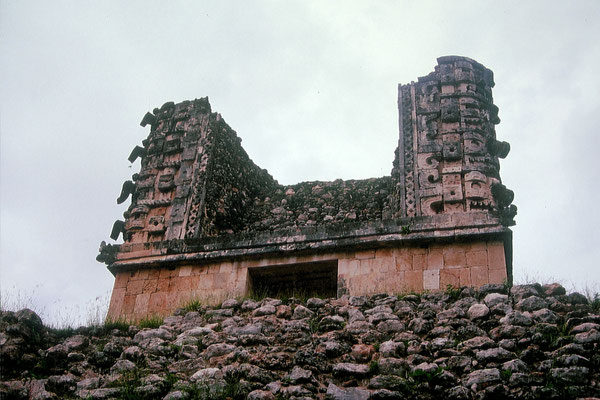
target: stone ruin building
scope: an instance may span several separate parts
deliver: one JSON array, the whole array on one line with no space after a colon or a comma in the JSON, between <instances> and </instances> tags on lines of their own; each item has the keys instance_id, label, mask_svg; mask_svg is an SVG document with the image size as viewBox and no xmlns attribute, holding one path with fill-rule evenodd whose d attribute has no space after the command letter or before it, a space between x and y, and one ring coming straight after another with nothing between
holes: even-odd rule
<instances>
[{"instance_id":1,"label":"stone ruin building","mask_svg":"<svg viewBox=\"0 0 600 400\"><path fill-rule=\"evenodd\" d=\"M123 244L102 244L98 260L107 264L115 279L108 317L137 319L154 314L166 314L192 299L215 305L229 297L243 297L252 291L270 296L299 293L332 296L445 290L448 285L477 287L489 283L511 282L512 274L512 230L517 207L511 204L514 194L501 183L498 159L507 156L509 145L496 139L495 125L499 123L498 108L492 103L493 72L472 59L449 56L439 58L434 71L412 83L398 86L399 139L390 176L370 179L302 182L294 185L280 185L269 173L252 162L241 145L241 140L204 98L178 103L169 102L145 115L140 125L151 127L149 136L129 156L131 163L141 156L141 170L124 184L117 202L122 203L131 195L132 199L122 221L115 221L111 237L114 241L122 234Z\"/></svg>"}]
</instances>

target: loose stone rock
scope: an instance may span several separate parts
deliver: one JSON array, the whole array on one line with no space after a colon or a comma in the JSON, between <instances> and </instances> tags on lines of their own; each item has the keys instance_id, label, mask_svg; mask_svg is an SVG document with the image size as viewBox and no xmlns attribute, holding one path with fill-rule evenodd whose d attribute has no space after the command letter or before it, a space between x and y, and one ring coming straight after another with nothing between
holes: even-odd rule
<instances>
[{"instance_id":1,"label":"loose stone rock","mask_svg":"<svg viewBox=\"0 0 600 400\"><path fill-rule=\"evenodd\" d=\"M299 305L295 307L292 318L293 319L295 320L307 318L311 318L315 313L306 307L302 306L303 305Z\"/></svg>"},{"instance_id":2,"label":"loose stone rock","mask_svg":"<svg viewBox=\"0 0 600 400\"><path fill-rule=\"evenodd\" d=\"M548 308L548 302L540 297L534 296L530 296L518 302L515 306L515 308L524 311L534 311L539 310L543 308Z\"/></svg>"},{"instance_id":3,"label":"loose stone rock","mask_svg":"<svg viewBox=\"0 0 600 400\"><path fill-rule=\"evenodd\" d=\"M543 297L552 307L532 311L512 310L513 297L492 307L485 317L470 318L468 310L477 305L488 307L476 291L462 291L468 296L455 301L443 293L427 294L409 301L386 295L366 296L352 306L350 297L327 301L312 310L297 299L289 299L292 308L273 299L261 301L252 311L269 306L275 308L275 313L257 316L240 306L228 308L207 308L166 319L160 328L139 330L135 325L125 330L83 332L65 339L53 335L44 327L21 327L13 313L0 311L0 354L3 358L3 380L0 384L0 398L74 398L97 399L118 398L126 388L122 385L136 383L129 393L142 398L185 399L193 388L212 387L216 398L218 388L234 389L247 398L265 399L284 398L297 399L320 398L413 398L429 400L440 397L473 399L496 398L583 398L598 394L596 382L600 381L597 352L600 341L600 316L591 313L592 306L569 303L564 295ZM533 286L522 300L542 298ZM46 375L47 379L21 378L31 373ZM505 316L494 310L501 306L508 311ZM411 328L393 331L396 323ZM375 326L364 319L375 321L383 317ZM10 363L4 362L11 353Z\"/></svg>"},{"instance_id":4,"label":"loose stone rock","mask_svg":"<svg viewBox=\"0 0 600 400\"><path fill-rule=\"evenodd\" d=\"M497 293L491 293L487 295L486 295L484 299L484 303L489 307L493 307L498 304L505 303L508 301L508 296L503 294Z\"/></svg>"},{"instance_id":5,"label":"loose stone rock","mask_svg":"<svg viewBox=\"0 0 600 400\"><path fill-rule=\"evenodd\" d=\"M492 383L497 382L501 380L500 375L500 371L496 368L492 368L490 369L486 369L474 371L469 374L466 381L466 385L474 391L481 390L484 386L488 386Z\"/></svg>"},{"instance_id":6,"label":"loose stone rock","mask_svg":"<svg viewBox=\"0 0 600 400\"><path fill-rule=\"evenodd\" d=\"M333 374L337 376L352 376L361 377L367 375L369 370L367 365L348 363L338 363L333 366Z\"/></svg>"},{"instance_id":7,"label":"loose stone rock","mask_svg":"<svg viewBox=\"0 0 600 400\"><path fill-rule=\"evenodd\" d=\"M484 304L474 304L468 309L467 313L468 317L472 320L485 317L489 314L489 308Z\"/></svg>"},{"instance_id":8,"label":"loose stone rock","mask_svg":"<svg viewBox=\"0 0 600 400\"><path fill-rule=\"evenodd\" d=\"M357 388L347 388L343 389L339 387L332 383L330 383L327 390L327 396L333 400L368 400L370 397L370 392L366 390Z\"/></svg>"}]
</instances>

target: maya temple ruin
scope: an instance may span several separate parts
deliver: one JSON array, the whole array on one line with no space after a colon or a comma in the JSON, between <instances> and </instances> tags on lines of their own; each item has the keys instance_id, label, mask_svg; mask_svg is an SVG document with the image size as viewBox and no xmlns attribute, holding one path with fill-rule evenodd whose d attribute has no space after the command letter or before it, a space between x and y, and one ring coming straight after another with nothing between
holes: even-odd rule
<instances>
[{"instance_id":1,"label":"maya temple ruin","mask_svg":"<svg viewBox=\"0 0 600 400\"><path fill-rule=\"evenodd\" d=\"M122 221L116 221L110 237L116 241L122 234L123 244L102 244L97 260L105 263L115 278L108 318L138 319L154 314L167 314L192 299L215 305L228 298L246 296L251 292L269 295L304 293L331 296L417 292L443 290L449 285L477 287L489 283L512 281L512 230L517 207L511 204L514 194L501 183L498 161L509 153L509 144L496 139L495 125L499 123L498 110L492 100L493 72L472 59L450 56L438 58L434 71L412 83L398 85L399 139L394 154L390 148L391 175L361 180L312 181L283 186L249 158L236 134L218 113L213 112L207 98L178 103L169 102L144 116L141 125L150 127L150 136L132 150L129 161L141 158L141 170L124 183L117 203L132 199Z\"/></svg>"}]
</instances>

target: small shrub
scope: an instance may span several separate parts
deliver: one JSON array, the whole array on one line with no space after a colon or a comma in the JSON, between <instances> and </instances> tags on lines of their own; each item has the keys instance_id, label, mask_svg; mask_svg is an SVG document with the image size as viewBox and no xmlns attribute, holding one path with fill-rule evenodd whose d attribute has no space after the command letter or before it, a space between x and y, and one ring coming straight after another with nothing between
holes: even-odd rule
<instances>
[{"instance_id":1,"label":"small shrub","mask_svg":"<svg viewBox=\"0 0 600 400\"><path fill-rule=\"evenodd\" d=\"M370 375L374 375L378 373L379 371L379 365L377 361L375 360L374 360L370 362L369 367L369 373Z\"/></svg>"},{"instance_id":2,"label":"small shrub","mask_svg":"<svg viewBox=\"0 0 600 400\"><path fill-rule=\"evenodd\" d=\"M188 398L196 400L240 400L245 399L247 394L246 391L241 383L241 375L236 373L225 375L225 381L217 383L205 381L198 382L190 386L185 389L188 395Z\"/></svg>"},{"instance_id":3,"label":"small shrub","mask_svg":"<svg viewBox=\"0 0 600 400\"><path fill-rule=\"evenodd\" d=\"M500 374L502 379L508 381L512 375L512 371L507 369L503 369Z\"/></svg>"},{"instance_id":4,"label":"small shrub","mask_svg":"<svg viewBox=\"0 0 600 400\"><path fill-rule=\"evenodd\" d=\"M117 398L125 400L137 400L141 399L140 393L136 393L135 389L141 385L141 378L140 374L138 370L125 372L119 379L108 384L108 387L117 388L119 389L119 394Z\"/></svg>"},{"instance_id":5,"label":"small shrub","mask_svg":"<svg viewBox=\"0 0 600 400\"><path fill-rule=\"evenodd\" d=\"M439 375L440 375L443 370L443 367L439 367L435 370L430 372L419 369L416 370L409 375L416 381L421 382L429 382Z\"/></svg>"},{"instance_id":6,"label":"small shrub","mask_svg":"<svg viewBox=\"0 0 600 400\"><path fill-rule=\"evenodd\" d=\"M449 298L453 301L457 301L460 297L461 293L461 289L459 288L455 288L452 284L448 284L446 288L445 294L449 296Z\"/></svg>"},{"instance_id":7,"label":"small shrub","mask_svg":"<svg viewBox=\"0 0 600 400\"><path fill-rule=\"evenodd\" d=\"M600 293L596 293L592 296L594 297L590 296L589 297L588 299L591 307L595 314L600 312Z\"/></svg>"},{"instance_id":8,"label":"small shrub","mask_svg":"<svg viewBox=\"0 0 600 400\"><path fill-rule=\"evenodd\" d=\"M168 371L165 377L166 380L169 388L173 387L173 385L179 381L179 377L176 375Z\"/></svg>"},{"instance_id":9,"label":"small shrub","mask_svg":"<svg viewBox=\"0 0 600 400\"><path fill-rule=\"evenodd\" d=\"M137 325L141 329L148 328L155 329L159 327L163 324L164 318L160 316L156 315L154 315L140 320Z\"/></svg>"},{"instance_id":10,"label":"small shrub","mask_svg":"<svg viewBox=\"0 0 600 400\"><path fill-rule=\"evenodd\" d=\"M120 318L115 320L111 319L106 319L103 325L103 327L106 331L110 331L116 329L120 331L127 331L130 325L129 321L126 320L122 318Z\"/></svg>"},{"instance_id":11,"label":"small shrub","mask_svg":"<svg viewBox=\"0 0 600 400\"><path fill-rule=\"evenodd\" d=\"M188 312L195 311L200 311L202 306L203 306L202 302L198 299L194 299L184 304L182 308L186 311Z\"/></svg>"},{"instance_id":12,"label":"small shrub","mask_svg":"<svg viewBox=\"0 0 600 400\"><path fill-rule=\"evenodd\" d=\"M77 330L75 328L67 326L67 327L52 329L53 333L55 334L58 339L65 339L72 336L76 334Z\"/></svg>"},{"instance_id":13,"label":"small shrub","mask_svg":"<svg viewBox=\"0 0 600 400\"><path fill-rule=\"evenodd\" d=\"M320 324L318 316L316 314L310 318L308 322L309 327L311 334L315 334L319 332L320 326Z\"/></svg>"}]
</instances>

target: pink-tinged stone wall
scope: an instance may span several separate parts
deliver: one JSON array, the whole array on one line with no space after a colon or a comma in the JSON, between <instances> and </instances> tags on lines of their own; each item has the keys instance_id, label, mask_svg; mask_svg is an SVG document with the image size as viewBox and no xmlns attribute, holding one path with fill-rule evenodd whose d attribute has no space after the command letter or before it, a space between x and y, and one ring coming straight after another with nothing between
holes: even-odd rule
<instances>
[{"instance_id":1,"label":"pink-tinged stone wall","mask_svg":"<svg viewBox=\"0 0 600 400\"><path fill-rule=\"evenodd\" d=\"M445 290L448 285L459 287L463 286L478 287L488 283L504 283L507 279L507 266L503 241L478 241L469 243L430 244L351 252L247 260L196 265L182 265L169 269L139 269L134 272L117 272L108 315L109 319L139 320L150 315L166 315L188 302L195 300L214 305L219 304L227 298L240 298L247 295L250 288L249 269L277 265L286 265L337 260L338 272L338 293L353 295L384 293L397 294L401 293Z\"/></svg>"},{"instance_id":2,"label":"pink-tinged stone wall","mask_svg":"<svg viewBox=\"0 0 600 400\"><path fill-rule=\"evenodd\" d=\"M421 292L427 290L443 290L449 285L456 287L479 287L488 283L502 283L507 280L507 270L503 242L499 241L481 242L470 243L434 244L426 246L404 247L393 249L370 250L353 254L338 261L338 276L350 295L356 295L380 293Z\"/></svg>"}]
</instances>

